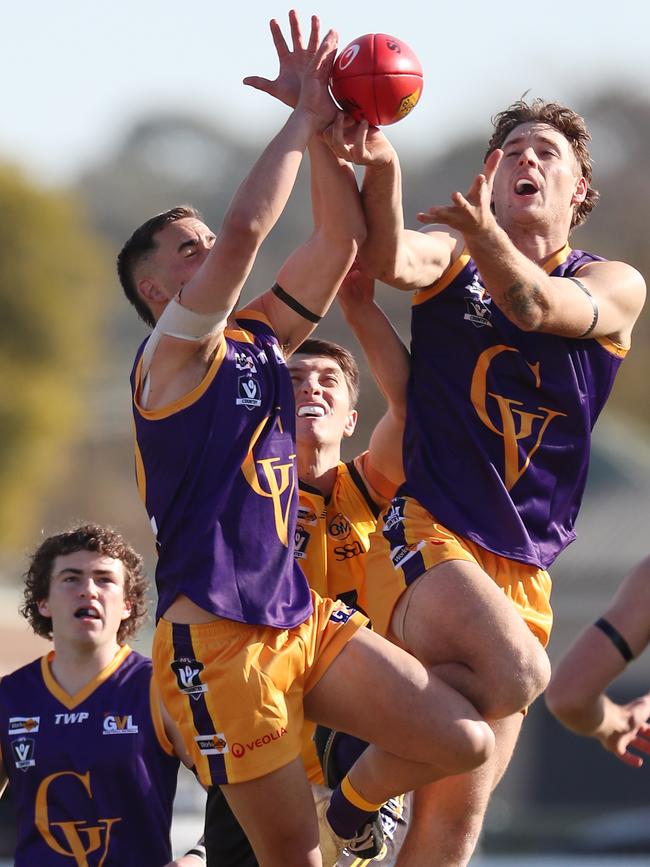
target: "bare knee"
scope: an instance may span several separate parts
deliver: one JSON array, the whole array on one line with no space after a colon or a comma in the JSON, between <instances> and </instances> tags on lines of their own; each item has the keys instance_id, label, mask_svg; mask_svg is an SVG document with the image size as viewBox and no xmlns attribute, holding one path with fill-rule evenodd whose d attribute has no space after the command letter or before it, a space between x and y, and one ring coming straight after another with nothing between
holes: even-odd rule
<instances>
[{"instance_id":1,"label":"bare knee","mask_svg":"<svg viewBox=\"0 0 650 867\"><path fill-rule=\"evenodd\" d=\"M432 762L448 775L465 773L473 770L488 760L494 751L495 745L494 733L487 722L467 719L462 719L454 722L446 737L447 748L441 760L439 751Z\"/></svg>"},{"instance_id":2,"label":"bare knee","mask_svg":"<svg viewBox=\"0 0 650 867\"><path fill-rule=\"evenodd\" d=\"M516 713L527 707L544 691L550 680L551 668L547 654L537 640L533 639L527 647L517 648L509 648L501 660L495 658L491 672L491 676L487 678L483 686L481 700L477 702L478 708L483 715L492 719L500 719Z\"/></svg>"}]
</instances>

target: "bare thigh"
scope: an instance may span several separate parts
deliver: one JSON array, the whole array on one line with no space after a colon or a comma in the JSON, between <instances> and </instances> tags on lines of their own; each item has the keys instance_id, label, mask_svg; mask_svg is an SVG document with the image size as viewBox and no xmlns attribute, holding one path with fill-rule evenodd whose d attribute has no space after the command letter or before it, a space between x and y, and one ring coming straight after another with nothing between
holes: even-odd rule
<instances>
[{"instance_id":1,"label":"bare thigh","mask_svg":"<svg viewBox=\"0 0 650 867\"><path fill-rule=\"evenodd\" d=\"M221 787L225 797L251 843L260 867L321 867L318 825L312 795L300 758L289 764L267 775L247 782L225 785Z\"/></svg>"},{"instance_id":2,"label":"bare thigh","mask_svg":"<svg viewBox=\"0 0 650 867\"><path fill-rule=\"evenodd\" d=\"M514 714L532 702L546 686L551 671L546 653L511 601L488 575L475 563L457 560L440 563L421 576L405 592L396 605L390 626L395 630L389 636L404 646L440 677L463 694L487 717L496 719Z\"/></svg>"},{"instance_id":3,"label":"bare thigh","mask_svg":"<svg viewBox=\"0 0 650 867\"><path fill-rule=\"evenodd\" d=\"M470 702L434 675L412 655L367 629L360 629L347 644L315 686L305 697L305 716L310 719L357 736L403 759L435 765L453 774L460 770L457 761L463 762L468 751L480 751L492 746L492 737L485 723Z\"/></svg>"}]
</instances>

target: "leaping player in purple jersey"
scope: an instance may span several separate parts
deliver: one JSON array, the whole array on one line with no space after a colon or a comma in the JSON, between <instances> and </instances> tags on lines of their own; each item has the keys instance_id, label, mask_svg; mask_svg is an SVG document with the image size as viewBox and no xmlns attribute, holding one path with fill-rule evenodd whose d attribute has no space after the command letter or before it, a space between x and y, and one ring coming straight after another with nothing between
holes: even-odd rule
<instances>
[{"instance_id":1,"label":"leaping player in purple jersey","mask_svg":"<svg viewBox=\"0 0 650 867\"><path fill-rule=\"evenodd\" d=\"M584 221L596 202L588 144L590 136L583 119L565 106L536 100L529 105L522 100L497 115L484 166L465 195L455 192L450 205L431 208L417 216L427 226L419 232L406 229L402 212L401 173L396 152L381 131L366 124L333 130L329 140L338 156L366 166L362 194L368 233L359 257L365 272L402 290L414 290L412 313L412 365L404 443L405 483L386 513L368 553L369 613L376 628L413 653L427 668L470 699L494 729L497 747L491 759L474 772L438 782L417 793L411 827L398 861L399 866L466 864L475 848L490 795L508 765L526 708L545 688L550 674L545 648L551 626L550 581L546 568L572 539L587 474L592 428L608 396L645 298L645 281L633 267L569 247L570 229Z\"/></svg>"},{"instance_id":2,"label":"leaping player in purple jersey","mask_svg":"<svg viewBox=\"0 0 650 867\"><path fill-rule=\"evenodd\" d=\"M199 867L203 850L197 845L196 853L171 861L170 828L180 755L187 758L179 737L163 708L152 680L152 662L126 645L146 616L145 594L148 587L140 557L114 530L96 525L83 525L45 539L31 558L26 577L23 612L36 634L53 639L54 651L4 677L0 683L0 791L9 780L17 815L17 841L14 857L15 867L95 867L104 863L124 867Z\"/></svg>"},{"instance_id":3,"label":"leaping player in purple jersey","mask_svg":"<svg viewBox=\"0 0 650 867\"><path fill-rule=\"evenodd\" d=\"M127 295L154 330L137 354L132 377L137 479L158 544L158 621L154 638L154 673L166 706L180 730L203 784L220 785L263 867L320 866L318 819L299 754L303 715L367 740L372 744L333 793L320 844L325 865L334 864L339 851L386 799L442 775L475 768L492 752L493 733L465 698L430 674L416 659L363 627L367 619L342 603L322 599L310 589L293 556L297 502L294 398L286 360L328 308L366 233L354 173L348 162L337 160L319 136L328 125L343 125L327 87L338 39L331 30L321 42L316 17L305 48L295 13L290 13L293 49L282 56L280 77L268 86L293 107L288 120L262 154L238 190L215 236L191 209L173 209L145 223L124 246L117 265ZM310 152L315 230L283 265L273 288L228 320L260 246L284 209L305 150ZM273 35L284 52L282 35L274 21Z\"/></svg>"}]
</instances>

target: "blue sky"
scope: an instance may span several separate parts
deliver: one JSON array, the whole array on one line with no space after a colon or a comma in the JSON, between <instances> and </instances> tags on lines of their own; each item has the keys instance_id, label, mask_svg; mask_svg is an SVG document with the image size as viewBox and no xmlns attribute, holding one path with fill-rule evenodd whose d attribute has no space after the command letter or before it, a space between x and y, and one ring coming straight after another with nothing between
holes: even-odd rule
<instances>
[{"instance_id":1,"label":"blue sky","mask_svg":"<svg viewBox=\"0 0 650 867\"><path fill-rule=\"evenodd\" d=\"M274 15L284 22L289 5L253 0L225 3L214 0L108 0L24 0L20 3L3 3L0 42L0 74L3 110L0 125L0 158L13 161L47 182L62 183L113 150L136 119L154 110L182 110L207 116L253 141L264 141L283 121L285 109L240 83L245 74L274 76L276 67L267 22ZM531 94L572 103L615 82L650 98L649 12L638 0L619 0L615 3L550 0L464 0L375 0L323 0L312 5L295 4L305 25L311 12L319 13L324 26L338 29L342 46L364 32L387 32L408 42L421 59L425 72L424 94L414 113L388 132L400 152L440 152L469 131L487 135L490 116L529 90Z\"/></svg>"}]
</instances>

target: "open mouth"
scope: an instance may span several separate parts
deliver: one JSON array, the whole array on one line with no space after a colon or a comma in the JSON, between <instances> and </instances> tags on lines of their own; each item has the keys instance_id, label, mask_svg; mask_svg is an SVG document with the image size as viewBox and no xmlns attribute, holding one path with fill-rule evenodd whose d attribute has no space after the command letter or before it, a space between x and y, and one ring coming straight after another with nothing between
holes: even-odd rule
<instances>
[{"instance_id":1,"label":"open mouth","mask_svg":"<svg viewBox=\"0 0 650 867\"><path fill-rule=\"evenodd\" d=\"M86 618L94 620L99 620L101 619L98 611L91 607L80 607L75 613L75 618L80 619L84 619Z\"/></svg>"},{"instance_id":2,"label":"open mouth","mask_svg":"<svg viewBox=\"0 0 650 867\"><path fill-rule=\"evenodd\" d=\"M297 417L320 418L325 416L326 412L325 408L321 405L313 404L306 404L299 407L297 411Z\"/></svg>"},{"instance_id":3,"label":"open mouth","mask_svg":"<svg viewBox=\"0 0 650 867\"><path fill-rule=\"evenodd\" d=\"M515 193L519 196L528 196L536 194L539 190L536 184L531 180L522 178L517 181L515 185Z\"/></svg>"}]
</instances>

